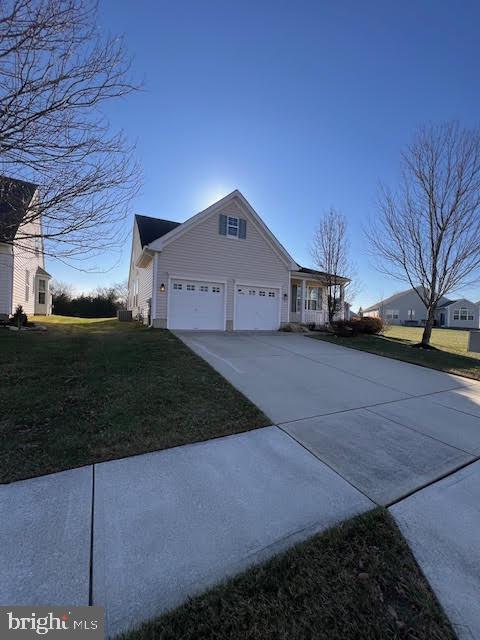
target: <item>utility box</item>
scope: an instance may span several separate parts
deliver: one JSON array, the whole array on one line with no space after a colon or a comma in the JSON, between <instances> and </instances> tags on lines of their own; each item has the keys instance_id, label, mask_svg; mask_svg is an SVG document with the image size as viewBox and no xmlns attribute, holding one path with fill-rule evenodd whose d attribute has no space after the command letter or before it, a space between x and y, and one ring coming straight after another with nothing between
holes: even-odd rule
<instances>
[{"instance_id":1,"label":"utility box","mask_svg":"<svg viewBox=\"0 0 480 640\"><path fill-rule=\"evenodd\" d=\"M119 321L132 321L132 311L130 310L122 309L118 309L117 312L117 317Z\"/></svg>"},{"instance_id":2,"label":"utility box","mask_svg":"<svg viewBox=\"0 0 480 640\"><path fill-rule=\"evenodd\" d=\"M480 331L474 330L476 331L469 331L468 347L468 351L473 352L480 353Z\"/></svg>"}]
</instances>

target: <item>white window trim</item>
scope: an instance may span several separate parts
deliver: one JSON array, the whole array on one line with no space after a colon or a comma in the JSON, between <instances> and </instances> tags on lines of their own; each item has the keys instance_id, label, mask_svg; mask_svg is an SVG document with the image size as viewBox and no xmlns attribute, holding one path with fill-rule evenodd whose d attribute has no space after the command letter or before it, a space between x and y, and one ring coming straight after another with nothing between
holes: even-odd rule
<instances>
[{"instance_id":1,"label":"white window trim","mask_svg":"<svg viewBox=\"0 0 480 640\"><path fill-rule=\"evenodd\" d=\"M385 312L385 318L388 320L395 320L399 319L399 310L397 309L386 309Z\"/></svg>"},{"instance_id":2,"label":"white window trim","mask_svg":"<svg viewBox=\"0 0 480 640\"><path fill-rule=\"evenodd\" d=\"M226 237L232 239L239 240L240 218L236 216L230 216L226 214L225 214L227 219L226 230ZM230 228L229 220L236 220L236 234L234 235L229 234L229 226Z\"/></svg>"}]
</instances>

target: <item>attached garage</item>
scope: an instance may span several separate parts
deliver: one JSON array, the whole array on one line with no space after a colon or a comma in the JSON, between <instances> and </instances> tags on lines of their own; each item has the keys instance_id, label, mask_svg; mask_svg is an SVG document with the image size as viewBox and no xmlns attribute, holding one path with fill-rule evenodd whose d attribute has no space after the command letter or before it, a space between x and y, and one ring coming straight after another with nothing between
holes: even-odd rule
<instances>
[{"instance_id":1,"label":"attached garage","mask_svg":"<svg viewBox=\"0 0 480 640\"><path fill-rule=\"evenodd\" d=\"M236 284L235 288L234 297L234 321L233 326L235 330L278 330L280 326L280 288L243 285Z\"/></svg>"},{"instance_id":2,"label":"attached garage","mask_svg":"<svg viewBox=\"0 0 480 640\"><path fill-rule=\"evenodd\" d=\"M195 330L225 330L225 284L220 282L211 282L176 279L172 279L169 289L168 316L168 328L172 329Z\"/></svg>"}]
</instances>

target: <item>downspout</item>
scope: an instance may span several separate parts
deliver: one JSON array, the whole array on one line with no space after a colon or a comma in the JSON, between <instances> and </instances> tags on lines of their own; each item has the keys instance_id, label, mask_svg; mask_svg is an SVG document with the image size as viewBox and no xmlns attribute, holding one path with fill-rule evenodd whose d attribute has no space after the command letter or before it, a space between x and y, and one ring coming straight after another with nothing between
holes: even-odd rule
<instances>
[{"instance_id":1,"label":"downspout","mask_svg":"<svg viewBox=\"0 0 480 640\"><path fill-rule=\"evenodd\" d=\"M156 319L157 311L157 282L158 278L157 274L158 256L158 252L154 252L153 262L152 293L152 297L151 308L150 327L154 327L154 320Z\"/></svg>"}]
</instances>

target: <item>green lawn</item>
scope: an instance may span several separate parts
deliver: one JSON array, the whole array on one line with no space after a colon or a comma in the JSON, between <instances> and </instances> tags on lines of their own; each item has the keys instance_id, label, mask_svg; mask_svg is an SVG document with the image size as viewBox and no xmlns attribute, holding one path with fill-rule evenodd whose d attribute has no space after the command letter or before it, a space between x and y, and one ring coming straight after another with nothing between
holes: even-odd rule
<instances>
[{"instance_id":1,"label":"green lawn","mask_svg":"<svg viewBox=\"0 0 480 640\"><path fill-rule=\"evenodd\" d=\"M430 351L411 347L420 341L422 333L422 328L397 326L391 326L386 328L383 336L360 335L356 337L336 337L332 335L320 334L313 337L344 346L369 352L471 378L480 380L480 354L467 351L468 331L445 329L433 329L432 333L431 344L438 349Z\"/></svg>"},{"instance_id":2,"label":"green lawn","mask_svg":"<svg viewBox=\"0 0 480 640\"><path fill-rule=\"evenodd\" d=\"M150 330L136 323L121 323L114 319L89 320L53 316L34 320L49 327L47 332L15 332L0 328L1 377L0 382L0 482L7 482L92 463L185 444L235 433L271 424L267 417L206 363L167 330Z\"/></svg>"},{"instance_id":3,"label":"green lawn","mask_svg":"<svg viewBox=\"0 0 480 640\"><path fill-rule=\"evenodd\" d=\"M318 640L454 640L454 635L443 612L422 575L407 545L387 511L378 509L319 535L262 565L252 569L161 617L124 636L125 640L287 640L313 639Z\"/></svg>"}]
</instances>

